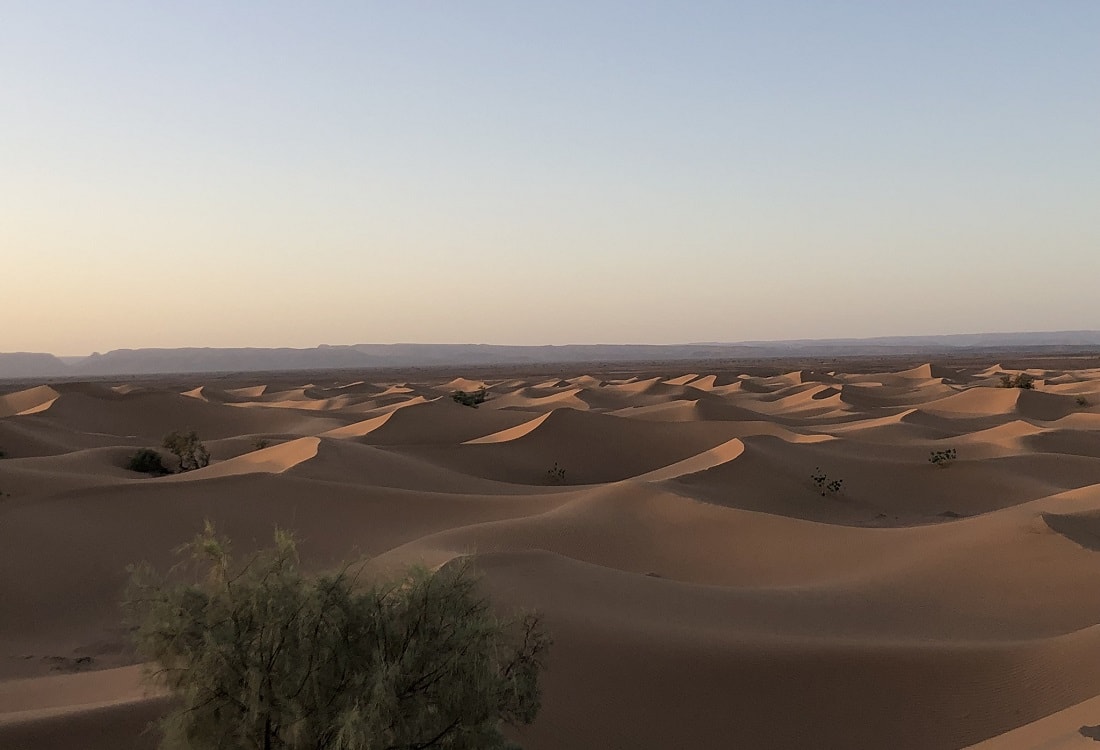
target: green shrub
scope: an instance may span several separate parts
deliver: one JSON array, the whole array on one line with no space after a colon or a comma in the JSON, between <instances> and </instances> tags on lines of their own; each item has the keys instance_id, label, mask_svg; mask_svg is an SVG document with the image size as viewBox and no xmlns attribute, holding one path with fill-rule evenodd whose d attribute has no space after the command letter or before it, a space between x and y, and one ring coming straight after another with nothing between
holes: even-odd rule
<instances>
[{"instance_id":1,"label":"green shrub","mask_svg":"<svg viewBox=\"0 0 1100 750\"><path fill-rule=\"evenodd\" d=\"M1078 407L1085 408L1089 407L1091 404L1085 396L1076 396L1075 402ZM2 453L0 453L0 457L2 457Z\"/></svg>"},{"instance_id":2,"label":"green shrub","mask_svg":"<svg viewBox=\"0 0 1100 750\"><path fill-rule=\"evenodd\" d=\"M130 457L126 468L131 471L148 474L156 476L161 476L169 473L168 469L163 465L162 459L159 453L150 449L140 449Z\"/></svg>"},{"instance_id":3,"label":"green shrub","mask_svg":"<svg viewBox=\"0 0 1100 750\"><path fill-rule=\"evenodd\" d=\"M556 461L553 466L547 471L547 475L548 481L552 484L562 484L565 482L566 474L565 469L559 466Z\"/></svg>"},{"instance_id":4,"label":"green shrub","mask_svg":"<svg viewBox=\"0 0 1100 750\"><path fill-rule=\"evenodd\" d=\"M817 466L811 475L811 479L823 498L828 495L837 495L841 492L844 479L837 479L829 480L826 474Z\"/></svg>"},{"instance_id":5,"label":"green shrub","mask_svg":"<svg viewBox=\"0 0 1100 750\"><path fill-rule=\"evenodd\" d=\"M198 435L194 430L186 433L178 432L171 433L164 438L163 447L175 455L179 460L179 470L184 472L208 466L210 461L210 455L204 444L200 442Z\"/></svg>"},{"instance_id":6,"label":"green shrub","mask_svg":"<svg viewBox=\"0 0 1100 750\"><path fill-rule=\"evenodd\" d=\"M301 572L294 542L288 534L276 531L275 546L251 557L241 566L230 558L227 543L208 526L185 550L191 552L193 581L168 580L144 565L133 569L126 600L140 655L152 664L152 676L171 691L176 709L162 723L165 747L199 750L412 749L492 750L517 747L504 738L501 727L531 723L540 708L538 678L550 643L536 614L503 620L494 615L467 564L448 565L435 572L415 568L392 582L362 582L345 567L338 572L309 578Z\"/></svg>"},{"instance_id":7,"label":"green shrub","mask_svg":"<svg viewBox=\"0 0 1100 750\"><path fill-rule=\"evenodd\" d=\"M937 450L931 451L929 461L940 468L946 468L957 459L957 454L954 448L943 450Z\"/></svg>"},{"instance_id":8,"label":"green shrub","mask_svg":"<svg viewBox=\"0 0 1100 750\"><path fill-rule=\"evenodd\" d=\"M458 403L475 408L480 404L487 400L487 392L484 387L479 390L469 393L460 390L456 391L452 394L452 399Z\"/></svg>"},{"instance_id":9,"label":"green shrub","mask_svg":"<svg viewBox=\"0 0 1100 750\"><path fill-rule=\"evenodd\" d=\"M1034 377L1026 373L1020 373L1014 376L1009 374L1003 374L1000 379L999 387L1004 388L1034 389Z\"/></svg>"},{"instance_id":10,"label":"green shrub","mask_svg":"<svg viewBox=\"0 0 1100 750\"><path fill-rule=\"evenodd\" d=\"M257 450L262 450L270 446L271 442L266 439L256 439L253 443L253 448Z\"/></svg>"}]
</instances>

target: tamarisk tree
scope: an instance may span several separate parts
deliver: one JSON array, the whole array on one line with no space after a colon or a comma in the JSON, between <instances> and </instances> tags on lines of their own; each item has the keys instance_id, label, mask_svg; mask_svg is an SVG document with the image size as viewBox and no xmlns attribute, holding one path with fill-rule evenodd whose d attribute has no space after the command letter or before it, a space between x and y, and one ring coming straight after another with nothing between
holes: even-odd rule
<instances>
[{"instance_id":1,"label":"tamarisk tree","mask_svg":"<svg viewBox=\"0 0 1100 750\"><path fill-rule=\"evenodd\" d=\"M347 565L335 573L310 577L301 572L295 543L288 533L276 531L274 546L238 565L230 558L229 545L210 525L180 552L189 552L190 562L165 578L147 566L133 568L126 604L136 623L136 642L140 653L151 663L151 676L178 698L178 708L163 721L164 747L194 750L428 750L436 748L479 750L518 747L506 741L501 728L530 723L540 707L538 678L549 643L536 614L501 619L492 613L489 601L477 593L477 580L467 563L458 563L433 571L416 568L389 582L360 582Z\"/></svg>"}]
</instances>

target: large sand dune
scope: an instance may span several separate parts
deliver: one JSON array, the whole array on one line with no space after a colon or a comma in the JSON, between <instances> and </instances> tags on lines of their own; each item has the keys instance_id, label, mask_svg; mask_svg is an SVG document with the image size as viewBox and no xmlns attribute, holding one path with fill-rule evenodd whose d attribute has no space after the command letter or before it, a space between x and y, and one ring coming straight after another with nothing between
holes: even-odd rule
<instances>
[{"instance_id":1,"label":"large sand dune","mask_svg":"<svg viewBox=\"0 0 1100 750\"><path fill-rule=\"evenodd\" d=\"M997 389L1001 365L966 369L927 364L897 372L792 371L770 376L723 372L543 373L390 381L250 381L53 384L0 394L0 735L0 748L152 748L157 738L143 728L166 708L165 697L143 687L118 606L129 562L173 563L172 550L212 519L244 552L268 541L275 526L297 530L305 563L315 569L362 556L369 572L471 556L498 606L540 609L555 639L539 719L515 735L528 750L716 748L1068 748L1094 745L1079 728L1100 725L1100 405L1100 370L1031 370L1038 390ZM128 456L179 429L196 429L212 451L211 466L183 474L149 478L127 470ZM490 399L475 409L455 403L449 393L485 387ZM839 492L821 492L810 477L818 470L844 482ZM954 448L958 458L944 469L929 463L930 453Z\"/></svg>"}]
</instances>

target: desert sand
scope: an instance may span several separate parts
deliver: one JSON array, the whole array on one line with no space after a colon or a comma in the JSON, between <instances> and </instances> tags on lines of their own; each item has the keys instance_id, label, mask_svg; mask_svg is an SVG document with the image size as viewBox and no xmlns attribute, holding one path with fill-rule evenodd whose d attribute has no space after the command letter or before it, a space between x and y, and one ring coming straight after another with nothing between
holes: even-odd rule
<instances>
[{"instance_id":1,"label":"desert sand","mask_svg":"<svg viewBox=\"0 0 1100 750\"><path fill-rule=\"evenodd\" d=\"M305 562L315 570L355 557L381 573L414 562L436 565L471 555L498 607L540 610L554 639L538 721L513 733L527 750L718 748L1100 748L1080 729L1100 723L1100 370L1031 369L1035 390L998 388L1000 374L1020 372L989 363L976 368L928 364L896 372L794 371L768 377L731 371L542 374L376 380L368 373L337 382L318 372L272 382L249 379L55 383L0 393L0 749L154 748L157 736L146 728L168 704L143 684L119 606L128 564L144 560L162 568L208 518L244 552L268 542L276 525L297 532ZM208 468L155 479L126 470L128 456L176 429L196 429L214 457ZM485 387L490 398L476 409L458 404L449 394ZM819 470L843 486L825 495L810 476ZM929 462L931 452L958 452L946 468Z\"/></svg>"}]
</instances>

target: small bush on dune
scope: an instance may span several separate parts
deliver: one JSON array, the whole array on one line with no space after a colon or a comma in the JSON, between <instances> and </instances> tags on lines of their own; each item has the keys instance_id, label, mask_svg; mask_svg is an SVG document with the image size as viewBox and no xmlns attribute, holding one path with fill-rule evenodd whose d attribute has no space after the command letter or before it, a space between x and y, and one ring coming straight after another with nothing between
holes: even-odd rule
<instances>
[{"instance_id":1,"label":"small bush on dune","mask_svg":"<svg viewBox=\"0 0 1100 750\"><path fill-rule=\"evenodd\" d=\"M933 464L941 468L946 468L957 459L957 454L954 448L943 450L937 450L931 451L929 461Z\"/></svg>"},{"instance_id":2,"label":"small bush on dune","mask_svg":"<svg viewBox=\"0 0 1100 750\"><path fill-rule=\"evenodd\" d=\"M153 676L170 689L179 707L163 721L165 746L199 750L412 749L491 750L517 747L505 741L501 726L529 724L540 706L538 678L550 643L536 614L504 621L493 614L488 601L477 593L477 582L466 565L447 566L434 572L415 568L394 582L361 584L345 569L313 578L302 574L294 542L288 534L276 531L275 546L238 565L230 558L228 545L208 523L204 532L185 548L194 563L194 582L171 582L145 566L133 569L126 605L137 626L135 638L141 655L154 664Z\"/></svg>"},{"instance_id":3,"label":"small bush on dune","mask_svg":"<svg viewBox=\"0 0 1100 750\"><path fill-rule=\"evenodd\" d=\"M270 446L271 442L266 439L256 439L253 443L253 448L256 450L262 450Z\"/></svg>"},{"instance_id":4,"label":"small bush on dune","mask_svg":"<svg viewBox=\"0 0 1100 750\"><path fill-rule=\"evenodd\" d=\"M823 498L828 495L837 495L841 492L843 485L843 479L837 479L829 480L827 475L818 466L811 475L811 479Z\"/></svg>"},{"instance_id":5,"label":"small bush on dune","mask_svg":"<svg viewBox=\"0 0 1100 750\"><path fill-rule=\"evenodd\" d=\"M162 476L169 473L168 469L164 466L160 454L153 450L149 449L141 449L128 459L127 469L131 471L148 474L156 476Z\"/></svg>"},{"instance_id":6,"label":"small bush on dune","mask_svg":"<svg viewBox=\"0 0 1100 750\"><path fill-rule=\"evenodd\" d=\"M469 393L460 390L453 393L452 397L454 401L463 405L476 408L478 404L484 403L487 399L487 392L485 388Z\"/></svg>"},{"instance_id":7,"label":"small bush on dune","mask_svg":"<svg viewBox=\"0 0 1100 750\"><path fill-rule=\"evenodd\" d=\"M208 466L210 461L210 454L194 430L186 433L180 432L172 432L164 438L163 447L171 452L179 459L180 471L184 472Z\"/></svg>"},{"instance_id":8,"label":"small bush on dune","mask_svg":"<svg viewBox=\"0 0 1100 750\"><path fill-rule=\"evenodd\" d=\"M1003 374L1000 379L999 387L1004 388L1034 389L1034 377L1026 373L1020 373L1014 376L1009 374Z\"/></svg>"},{"instance_id":9,"label":"small bush on dune","mask_svg":"<svg viewBox=\"0 0 1100 750\"><path fill-rule=\"evenodd\" d=\"M566 474L565 469L556 462L547 472L547 479L552 484L562 484L565 482Z\"/></svg>"},{"instance_id":10,"label":"small bush on dune","mask_svg":"<svg viewBox=\"0 0 1100 750\"><path fill-rule=\"evenodd\" d=\"M1087 398L1083 396L1078 396L1075 400L1075 402L1078 407L1085 408L1089 407L1091 405ZM2 457L2 453L0 453L0 457Z\"/></svg>"}]
</instances>

